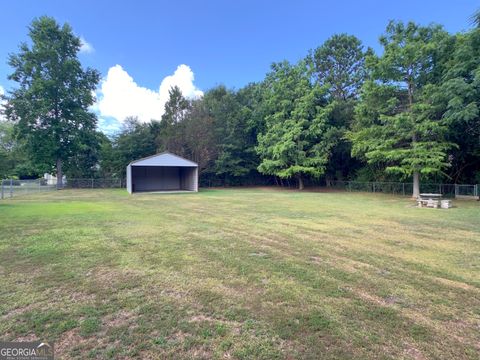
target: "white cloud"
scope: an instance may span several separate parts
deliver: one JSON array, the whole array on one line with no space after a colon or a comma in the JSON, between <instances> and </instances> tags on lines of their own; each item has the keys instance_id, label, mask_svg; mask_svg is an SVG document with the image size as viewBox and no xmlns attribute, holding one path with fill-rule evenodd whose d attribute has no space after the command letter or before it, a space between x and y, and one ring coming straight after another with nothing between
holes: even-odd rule
<instances>
[{"instance_id":1,"label":"white cloud","mask_svg":"<svg viewBox=\"0 0 480 360\"><path fill-rule=\"evenodd\" d=\"M95 50L93 46L82 37L80 37L81 45L80 49L80 53L82 53L89 54L94 52Z\"/></svg>"},{"instance_id":2,"label":"white cloud","mask_svg":"<svg viewBox=\"0 0 480 360\"><path fill-rule=\"evenodd\" d=\"M102 81L101 86L97 94L98 102L95 107L102 117L111 117L121 122L123 122L127 116L137 116L141 122L148 122L153 119L160 120L164 112L165 103L169 100L169 90L175 85L179 87L182 93L186 98L193 99L203 96L203 92L193 85L194 75L189 66L183 64L178 66L174 73L164 78L159 87L158 91L139 86L134 80L120 65L116 65L110 68L106 77Z\"/></svg>"},{"instance_id":3,"label":"white cloud","mask_svg":"<svg viewBox=\"0 0 480 360\"><path fill-rule=\"evenodd\" d=\"M194 80L194 74L190 67L183 64L179 65L173 75L168 76L164 78L160 86L159 93L161 99L165 99L164 103L168 101L169 95L169 91L172 87L177 86L179 87L184 97L192 99L195 99L203 96L203 92L194 86L193 82ZM162 107L163 110L164 105Z\"/></svg>"}]
</instances>

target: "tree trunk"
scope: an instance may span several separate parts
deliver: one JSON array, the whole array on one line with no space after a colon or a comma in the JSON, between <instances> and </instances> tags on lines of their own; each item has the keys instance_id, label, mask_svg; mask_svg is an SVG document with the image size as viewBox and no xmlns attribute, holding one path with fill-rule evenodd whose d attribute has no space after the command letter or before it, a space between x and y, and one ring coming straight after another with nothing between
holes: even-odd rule
<instances>
[{"instance_id":1,"label":"tree trunk","mask_svg":"<svg viewBox=\"0 0 480 360\"><path fill-rule=\"evenodd\" d=\"M57 159L56 163L56 167L57 173L56 172L57 182L57 188L58 190L63 188L63 178L62 165L62 161L61 159Z\"/></svg>"},{"instance_id":2,"label":"tree trunk","mask_svg":"<svg viewBox=\"0 0 480 360\"><path fill-rule=\"evenodd\" d=\"M326 183L326 187L331 187L332 183L332 181L330 177L328 176L326 176L325 179Z\"/></svg>"},{"instance_id":3,"label":"tree trunk","mask_svg":"<svg viewBox=\"0 0 480 360\"><path fill-rule=\"evenodd\" d=\"M416 199L417 198L419 197L420 193L420 178L418 170L413 173L413 193L412 197Z\"/></svg>"},{"instance_id":4,"label":"tree trunk","mask_svg":"<svg viewBox=\"0 0 480 360\"><path fill-rule=\"evenodd\" d=\"M420 177L419 172L420 171L416 170L413 173L413 192L412 197L416 199L419 198L420 192ZM412 109L414 100L413 96L414 90L414 83L410 75L407 81L408 83L408 88L409 108L410 114L412 113ZM414 147L416 142L417 142L417 134L414 132L412 136L412 148Z\"/></svg>"},{"instance_id":5,"label":"tree trunk","mask_svg":"<svg viewBox=\"0 0 480 360\"><path fill-rule=\"evenodd\" d=\"M420 192L420 177L419 172L416 168L413 173L413 192L412 197L415 199L419 198ZM412 137L412 147L414 146L417 140L417 137L415 133L414 133Z\"/></svg>"},{"instance_id":6,"label":"tree trunk","mask_svg":"<svg viewBox=\"0 0 480 360\"><path fill-rule=\"evenodd\" d=\"M298 177L298 188L299 190L303 190L304 189L304 185L303 180L300 174Z\"/></svg>"}]
</instances>

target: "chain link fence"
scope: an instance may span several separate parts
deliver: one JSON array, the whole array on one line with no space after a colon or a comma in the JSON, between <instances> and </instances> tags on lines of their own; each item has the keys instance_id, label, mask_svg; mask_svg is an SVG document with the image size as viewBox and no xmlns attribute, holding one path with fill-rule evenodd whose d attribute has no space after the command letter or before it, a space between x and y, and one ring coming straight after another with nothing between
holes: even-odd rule
<instances>
[{"instance_id":1,"label":"chain link fence","mask_svg":"<svg viewBox=\"0 0 480 360\"><path fill-rule=\"evenodd\" d=\"M410 196L413 192L413 184L400 182L369 182L347 181L330 181L328 186L312 183L306 181L306 187L323 187L340 191L382 193L395 195ZM11 198L29 194L55 190L56 184L49 184L45 179L31 180L24 180L6 179L1 181L0 192L0 199ZM420 187L421 193L437 193L441 194L445 197L471 199L479 199L480 193L479 185L460 184L422 183ZM63 188L68 189L95 189L118 188L125 188L126 184L125 179L117 178L83 178L81 179L67 179L64 184ZM298 186L295 181L282 180L281 182L271 180L271 183L252 184L249 186L273 186L294 187ZM214 184L203 184L203 186L209 187Z\"/></svg>"},{"instance_id":2,"label":"chain link fence","mask_svg":"<svg viewBox=\"0 0 480 360\"><path fill-rule=\"evenodd\" d=\"M31 194L57 190L57 185L44 179L27 180L3 179L0 184L0 199L6 199ZM65 189L81 189L116 188L121 188L125 187L125 180L118 178L109 178L101 179L89 178L87 179L68 179L64 182L63 187Z\"/></svg>"},{"instance_id":3,"label":"chain link fence","mask_svg":"<svg viewBox=\"0 0 480 360\"><path fill-rule=\"evenodd\" d=\"M462 185L456 184L455 187L455 197L458 198L475 198L478 200L480 200L479 184L473 185Z\"/></svg>"},{"instance_id":4,"label":"chain link fence","mask_svg":"<svg viewBox=\"0 0 480 360\"><path fill-rule=\"evenodd\" d=\"M391 182L368 182L346 181L332 181L330 184L330 188L348 191L354 191L378 193L384 193L396 195L410 196L413 192L413 183ZM441 194L445 197L460 198L466 198L479 199L479 184L454 184L432 183L420 183L420 193L437 193Z\"/></svg>"},{"instance_id":5,"label":"chain link fence","mask_svg":"<svg viewBox=\"0 0 480 360\"><path fill-rule=\"evenodd\" d=\"M107 188L121 188L126 186L125 181L120 178L93 178L87 179L84 178L80 179L67 179L66 183L64 184L64 188L79 189L85 189L92 188L90 189Z\"/></svg>"},{"instance_id":6,"label":"chain link fence","mask_svg":"<svg viewBox=\"0 0 480 360\"><path fill-rule=\"evenodd\" d=\"M2 179L0 185L0 199L11 198L19 196L55 190L57 185L48 184L45 179L26 180L6 179Z\"/></svg>"}]
</instances>

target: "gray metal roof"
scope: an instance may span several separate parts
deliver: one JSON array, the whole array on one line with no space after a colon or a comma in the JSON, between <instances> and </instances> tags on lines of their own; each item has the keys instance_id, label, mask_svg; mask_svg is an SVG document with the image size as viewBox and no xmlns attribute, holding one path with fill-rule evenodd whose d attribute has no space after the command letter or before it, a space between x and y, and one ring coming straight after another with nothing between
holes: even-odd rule
<instances>
[{"instance_id":1,"label":"gray metal roof","mask_svg":"<svg viewBox=\"0 0 480 360\"><path fill-rule=\"evenodd\" d=\"M130 166L162 166L185 167L198 167L198 164L192 161L186 159L174 154L167 152L156 154L145 158L130 162Z\"/></svg>"}]
</instances>

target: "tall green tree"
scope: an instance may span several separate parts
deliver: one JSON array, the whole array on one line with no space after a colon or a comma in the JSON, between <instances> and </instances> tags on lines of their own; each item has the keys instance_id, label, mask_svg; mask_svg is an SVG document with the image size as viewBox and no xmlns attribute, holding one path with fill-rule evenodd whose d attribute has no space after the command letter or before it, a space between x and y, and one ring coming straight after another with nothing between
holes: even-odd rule
<instances>
[{"instance_id":1,"label":"tall green tree","mask_svg":"<svg viewBox=\"0 0 480 360\"><path fill-rule=\"evenodd\" d=\"M182 135L183 137L183 122L190 108L190 103L183 95L179 87L174 85L169 91L169 98L165 105L165 111L156 129L158 133L156 141L157 141L157 146L159 151L170 151L176 153L181 152L183 144Z\"/></svg>"},{"instance_id":2,"label":"tall green tree","mask_svg":"<svg viewBox=\"0 0 480 360\"><path fill-rule=\"evenodd\" d=\"M223 178L225 184L230 179L228 178L245 175L245 169L242 165L243 161L238 155L242 150L243 141L244 141L242 130L242 120L240 117L240 110L241 106L237 100L235 92L226 88L225 86L221 85L208 92L205 99L203 101L209 114L213 121L214 125L214 141L216 144L216 154L214 163L212 169L215 175Z\"/></svg>"},{"instance_id":3,"label":"tall green tree","mask_svg":"<svg viewBox=\"0 0 480 360\"><path fill-rule=\"evenodd\" d=\"M80 39L74 35L71 27L67 24L61 26L51 17L40 17L32 22L29 28L30 45L21 43L19 53L10 55L8 63L14 70L9 79L15 81L19 87L10 94L6 108L6 116L15 122L18 139L23 141L29 157L37 163L50 166L55 163L58 182L57 187L62 188L63 164L68 163L77 152L82 151L83 140L91 136L95 130L97 120L95 115L87 109L94 103L93 93L99 80L99 73L91 68L83 69L77 56L81 45Z\"/></svg>"},{"instance_id":4,"label":"tall green tree","mask_svg":"<svg viewBox=\"0 0 480 360\"><path fill-rule=\"evenodd\" d=\"M455 183L476 181L480 180L480 27L469 32L456 34L452 39L451 49L455 49L450 56L445 57L445 65L439 82L431 89L432 97L448 128L447 139L458 146L450 150L449 155L452 165L449 173L450 177Z\"/></svg>"},{"instance_id":5,"label":"tall green tree","mask_svg":"<svg viewBox=\"0 0 480 360\"><path fill-rule=\"evenodd\" d=\"M88 132L83 132L80 139L79 139L77 151L73 153L69 160L65 165L65 173L68 178L91 178L99 175L99 168L101 160L101 143L104 139L105 135L99 132L90 131Z\"/></svg>"},{"instance_id":6,"label":"tall green tree","mask_svg":"<svg viewBox=\"0 0 480 360\"><path fill-rule=\"evenodd\" d=\"M477 28L480 28L480 9L478 9L471 15L470 19L470 23Z\"/></svg>"},{"instance_id":7,"label":"tall green tree","mask_svg":"<svg viewBox=\"0 0 480 360\"><path fill-rule=\"evenodd\" d=\"M360 162L351 156L351 143L344 138L345 133L351 126L354 116L354 109L358 101L358 96L360 89L364 82L367 74L365 63L366 56L373 53L371 49L365 50L360 40L353 35L343 34L336 34L328 39L309 56L314 66L314 77L318 84L327 88L328 98L335 106L329 118L329 123L338 129L338 140L332 151L326 170L325 176L327 187L334 178L341 179L351 176Z\"/></svg>"},{"instance_id":8,"label":"tall green tree","mask_svg":"<svg viewBox=\"0 0 480 360\"><path fill-rule=\"evenodd\" d=\"M16 142L14 138L13 131L13 125L11 122L5 121L0 120L0 179L11 177L13 174L15 166L15 154Z\"/></svg>"},{"instance_id":9,"label":"tall green tree","mask_svg":"<svg viewBox=\"0 0 480 360\"><path fill-rule=\"evenodd\" d=\"M327 125L327 118L332 108L326 105L325 96L325 89L316 84L312 84L311 77L311 71L304 60L296 65L292 65L286 62L272 64L272 71L266 76L267 89L266 100L270 113L265 120L265 132L259 135L257 150L261 160L258 170L264 174L277 176L281 178L294 178L298 180L299 189L303 189L304 185L303 181L305 176L316 177L323 175L329 158L331 149L335 142L336 134L336 129Z\"/></svg>"},{"instance_id":10,"label":"tall green tree","mask_svg":"<svg viewBox=\"0 0 480 360\"><path fill-rule=\"evenodd\" d=\"M420 189L420 175L429 175L442 172L449 164L446 153L452 146L446 139L447 125L442 117L437 113L430 94L431 86L438 81L445 42L448 42L449 35L439 26L422 27L411 22L407 24L390 21L385 34L379 39L384 49L382 57L369 56L368 62L372 71L372 77L362 88L362 101L356 108L356 123L350 135L353 144L352 151L353 155L362 157L369 163L382 163L387 171L413 177L413 196L418 197Z\"/></svg>"},{"instance_id":11,"label":"tall green tree","mask_svg":"<svg viewBox=\"0 0 480 360\"><path fill-rule=\"evenodd\" d=\"M165 111L162 117L162 121L167 123L172 124L178 123L182 121L189 106L189 102L183 95L179 87L175 85L169 91L169 98L165 105Z\"/></svg>"},{"instance_id":12,"label":"tall green tree","mask_svg":"<svg viewBox=\"0 0 480 360\"><path fill-rule=\"evenodd\" d=\"M215 138L214 118L210 115L202 101L194 101L192 108L188 115L184 121L182 131L184 139L184 145L179 153L183 156L197 163L200 174L204 174L206 171L210 172L214 172L214 164L217 154L217 144Z\"/></svg>"},{"instance_id":13,"label":"tall green tree","mask_svg":"<svg viewBox=\"0 0 480 360\"><path fill-rule=\"evenodd\" d=\"M135 117L127 117L124 122L121 132L114 138L111 146L104 140L102 143L102 148L103 160L101 164L103 171L110 174L115 177L119 177L123 178L126 176L125 171L127 165L132 161L155 154L157 148L155 127L157 126L156 122L148 123L142 123Z\"/></svg>"},{"instance_id":14,"label":"tall green tree","mask_svg":"<svg viewBox=\"0 0 480 360\"><path fill-rule=\"evenodd\" d=\"M371 49L365 51L360 40L353 35L343 34L336 34L329 38L319 47L315 50L312 55L314 66L314 73L319 84L328 86L328 92L333 99L345 101L352 98L356 98L366 76L365 59L366 55L372 53Z\"/></svg>"},{"instance_id":15,"label":"tall green tree","mask_svg":"<svg viewBox=\"0 0 480 360\"><path fill-rule=\"evenodd\" d=\"M219 148L218 151L218 157L215 163L215 174L223 178L225 184L232 183L243 183L248 182L248 178L258 178L259 176L257 169L259 162L259 158L255 150L257 143L257 138L263 127L263 116L262 112L263 106L263 91L262 84L250 84L236 92L232 91L228 91L224 102L227 106L219 107L215 119L217 129L216 134Z\"/></svg>"},{"instance_id":16,"label":"tall green tree","mask_svg":"<svg viewBox=\"0 0 480 360\"><path fill-rule=\"evenodd\" d=\"M252 170L256 171L257 162L252 164L252 155L256 158L255 148L256 142L256 136L252 138L250 125L251 117L250 96L254 96L251 86L237 92L227 89L223 86L218 86L214 92L208 92L205 101L208 106L210 114L214 120L215 127L214 131L215 135L215 141L217 145L217 154L213 168L215 175L223 179L223 183L227 185L246 177Z\"/></svg>"}]
</instances>

